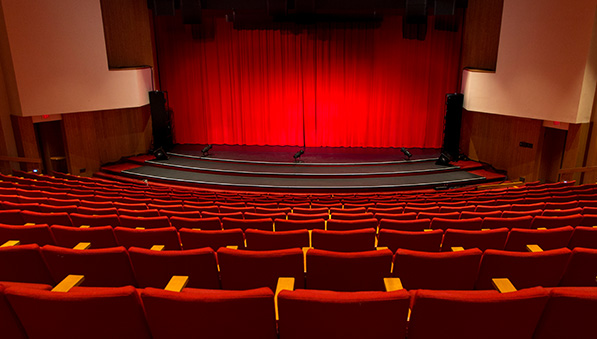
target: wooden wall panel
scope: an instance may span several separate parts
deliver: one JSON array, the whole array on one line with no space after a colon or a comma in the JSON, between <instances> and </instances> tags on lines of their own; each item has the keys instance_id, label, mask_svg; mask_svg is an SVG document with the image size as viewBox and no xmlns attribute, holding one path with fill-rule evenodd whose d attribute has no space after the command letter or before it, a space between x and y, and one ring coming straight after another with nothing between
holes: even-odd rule
<instances>
[{"instance_id":1,"label":"wooden wall panel","mask_svg":"<svg viewBox=\"0 0 597 339\"><path fill-rule=\"evenodd\" d=\"M38 144L32 119L31 117L21 117L12 115L11 117L17 151L19 157L34 158L40 158ZM39 167L37 165L29 163L23 163L21 166L21 170L29 171Z\"/></svg>"},{"instance_id":2,"label":"wooden wall panel","mask_svg":"<svg viewBox=\"0 0 597 339\"><path fill-rule=\"evenodd\" d=\"M68 166L70 173L80 175L89 176L98 171L103 164L120 160L121 158L147 152L151 142L151 134L150 111L148 105L144 107L68 114L63 115L63 127ZM86 169L82 174L81 169Z\"/></svg>"},{"instance_id":3,"label":"wooden wall panel","mask_svg":"<svg viewBox=\"0 0 597 339\"><path fill-rule=\"evenodd\" d=\"M153 56L152 37L150 25L150 16L147 6L147 0L101 0L102 15L103 19L108 61L109 67L114 68L146 66L153 66Z\"/></svg>"},{"instance_id":4,"label":"wooden wall panel","mask_svg":"<svg viewBox=\"0 0 597 339\"><path fill-rule=\"evenodd\" d=\"M99 147L100 141L97 137L95 122L96 117L94 112L87 112L83 113L75 113L63 115L62 125L64 136L64 142L67 155L67 163L69 172L75 175L90 175L99 170L100 166L99 155Z\"/></svg>"},{"instance_id":5,"label":"wooden wall panel","mask_svg":"<svg viewBox=\"0 0 597 339\"><path fill-rule=\"evenodd\" d=\"M542 121L482 113L463 111L461 138L461 150L472 159L492 164L496 169L507 170L509 180L517 180L522 176L528 181L537 180L539 169L541 151L543 140L543 130ZM518 146L521 141L534 144L532 149Z\"/></svg>"},{"instance_id":6,"label":"wooden wall panel","mask_svg":"<svg viewBox=\"0 0 597 339\"><path fill-rule=\"evenodd\" d=\"M489 70L496 70L503 5L503 0L469 0L465 18L463 43L462 48L462 68L469 68Z\"/></svg>"}]
</instances>

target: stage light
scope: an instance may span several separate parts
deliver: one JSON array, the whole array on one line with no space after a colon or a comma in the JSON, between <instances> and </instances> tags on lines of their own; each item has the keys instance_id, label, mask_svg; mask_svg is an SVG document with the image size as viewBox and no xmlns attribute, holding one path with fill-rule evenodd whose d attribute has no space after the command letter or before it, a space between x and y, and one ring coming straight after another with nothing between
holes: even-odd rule
<instances>
[{"instance_id":1,"label":"stage light","mask_svg":"<svg viewBox=\"0 0 597 339\"><path fill-rule=\"evenodd\" d=\"M211 150L213 146L212 144L208 144L205 148L203 148L202 152L202 156L205 157L209 156L209 150Z\"/></svg>"},{"instance_id":2,"label":"stage light","mask_svg":"<svg viewBox=\"0 0 597 339\"><path fill-rule=\"evenodd\" d=\"M450 155L442 152L439 157L437 161L436 160L436 165L447 166L451 166L450 163L452 159Z\"/></svg>"},{"instance_id":3,"label":"stage light","mask_svg":"<svg viewBox=\"0 0 597 339\"><path fill-rule=\"evenodd\" d=\"M298 162L300 157L304 154L304 150L302 149L301 149L296 153L295 153L293 157L294 157L296 163L297 162Z\"/></svg>"},{"instance_id":4,"label":"stage light","mask_svg":"<svg viewBox=\"0 0 597 339\"><path fill-rule=\"evenodd\" d=\"M155 155L156 160L168 160L169 158L167 154L164 150L164 149L160 147L161 148L159 148L153 152L154 157Z\"/></svg>"},{"instance_id":5,"label":"stage light","mask_svg":"<svg viewBox=\"0 0 597 339\"><path fill-rule=\"evenodd\" d=\"M400 149L402 153L406 156L409 161L412 156L412 152L411 154L410 151L404 147L400 147L402 148Z\"/></svg>"}]
</instances>

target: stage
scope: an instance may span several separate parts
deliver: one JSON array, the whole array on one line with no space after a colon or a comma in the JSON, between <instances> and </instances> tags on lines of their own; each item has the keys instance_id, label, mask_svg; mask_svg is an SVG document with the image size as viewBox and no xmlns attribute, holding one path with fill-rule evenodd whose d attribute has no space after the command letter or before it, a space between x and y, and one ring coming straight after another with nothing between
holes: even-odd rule
<instances>
[{"instance_id":1,"label":"stage","mask_svg":"<svg viewBox=\"0 0 597 339\"><path fill-rule=\"evenodd\" d=\"M480 163L469 161L457 161L446 167L435 163L440 154L440 149L409 149L413 156L409 159L397 148L341 148L335 147L307 148L296 162L293 156L301 148L294 146L242 146L214 145L204 157L202 151L205 145L176 145L168 154L169 160L157 160L152 154L128 158L126 162L102 167L102 173L109 175L118 175L136 179L171 184L219 189L250 191L327 192L370 191L394 191L420 189L458 187L506 179L501 175L484 170Z\"/></svg>"}]
</instances>

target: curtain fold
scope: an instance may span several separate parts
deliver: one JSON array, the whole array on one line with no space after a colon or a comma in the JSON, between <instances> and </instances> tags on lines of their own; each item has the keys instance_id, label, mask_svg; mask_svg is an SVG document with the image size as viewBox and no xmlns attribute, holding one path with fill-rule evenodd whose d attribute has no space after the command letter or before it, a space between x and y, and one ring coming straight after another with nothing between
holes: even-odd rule
<instances>
[{"instance_id":1,"label":"curtain fold","mask_svg":"<svg viewBox=\"0 0 597 339\"><path fill-rule=\"evenodd\" d=\"M440 147L442 140L445 94L457 92L461 34L434 30L430 21L426 41L402 39L402 17L386 17L379 27L372 23L322 23L306 26L286 24L276 29L236 30L224 20L216 19L214 37L193 40L190 26L183 25L180 17L157 17L156 28L160 77L163 90L167 91L173 115L174 138L177 143L207 144L276 145L367 147Z\"/></svg>"}]
</instances>

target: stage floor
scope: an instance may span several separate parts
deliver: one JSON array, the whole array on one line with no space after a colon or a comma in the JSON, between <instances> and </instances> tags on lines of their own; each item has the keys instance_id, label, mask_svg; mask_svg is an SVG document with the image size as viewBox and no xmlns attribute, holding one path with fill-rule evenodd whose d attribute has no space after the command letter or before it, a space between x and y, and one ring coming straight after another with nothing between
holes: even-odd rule
<instances>
[{"instance_id":1,"label":"stage floor","mask_svg":"<svg viewBox=\"0 0 597 339\"><path fill-rule=\"evenodd\" d=\"M128 163L103 167L104 172L122 175L132 178L183 185L235 190L322 192L363 191L428 189L440 186L445 187L456 187L482 183L488 181L480 164L475 162L458 162L450 166L442 166L434 164L440 153L439 149L409 149L413 157L408 161L398 148L307 148L299 163L295 162L293 156L300 147L278 146L234 146L214 145L207 157L202 157L202 150L205 145L177 145L169 154L169 160L157 160L152 156L131 157Z\"/></svg>"}]
</instances>

